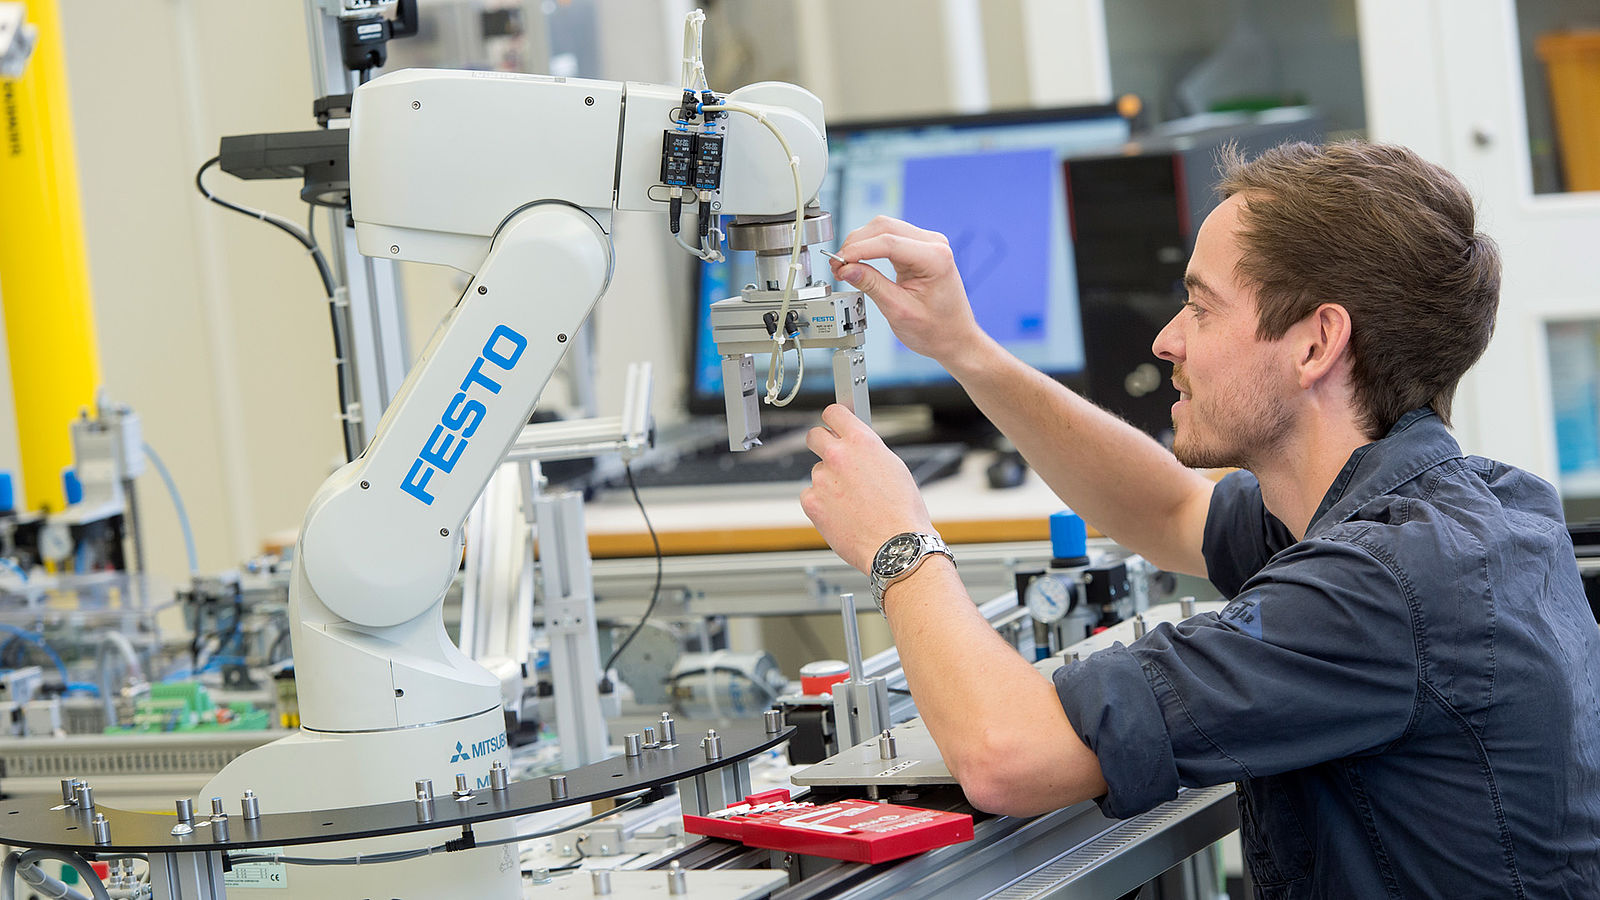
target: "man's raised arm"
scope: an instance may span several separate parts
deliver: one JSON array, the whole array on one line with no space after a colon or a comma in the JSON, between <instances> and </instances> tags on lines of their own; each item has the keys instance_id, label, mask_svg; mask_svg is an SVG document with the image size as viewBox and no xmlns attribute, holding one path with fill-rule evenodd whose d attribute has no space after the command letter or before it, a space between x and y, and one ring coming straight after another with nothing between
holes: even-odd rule
<instances>
[{"instance_id":1,"label":"man's raised arm","mask_svg":"<svg viewBox=\"0 0 1600 900\"><path fill-rule=\"evenodd\" d=\"M959 382L983 414L1005 434L1052 489L1092 526L1165 569L1203 576L1207 575L1200 547L1213 484L1183 465L1153 439L1013 356L979 328L945 237L883 216L847 236L832 266L836 279L856 285L872 299L897 336L909 348L940 363ZM897 276L892 280L861 261L882 258L891 262Z\"/></svg>"}]
</instances>

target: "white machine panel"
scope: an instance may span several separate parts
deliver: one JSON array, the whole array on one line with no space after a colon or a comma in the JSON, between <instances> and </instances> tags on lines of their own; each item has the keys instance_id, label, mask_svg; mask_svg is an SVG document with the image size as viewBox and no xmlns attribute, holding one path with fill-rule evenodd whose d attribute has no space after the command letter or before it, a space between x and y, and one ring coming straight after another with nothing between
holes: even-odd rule
<instances>
[{"instance_id":1,"label":"white machine panel","mask_svg":"<svg viewBox=\"0 0 1600 900\"><path fill-rule=\"evenodd\" d=\"M378 77L356 91L351 118L351 168L351 195L360 251L365 255L459 265L426 249L431 242L402 241L369 228L406 229L456 236L481 236L484 253L490 236L518 207L536 200L556 197L577 206L605 209L612 207L623 90L621 83L506 73L408 69Z\"/></svg>"}]
</instances>

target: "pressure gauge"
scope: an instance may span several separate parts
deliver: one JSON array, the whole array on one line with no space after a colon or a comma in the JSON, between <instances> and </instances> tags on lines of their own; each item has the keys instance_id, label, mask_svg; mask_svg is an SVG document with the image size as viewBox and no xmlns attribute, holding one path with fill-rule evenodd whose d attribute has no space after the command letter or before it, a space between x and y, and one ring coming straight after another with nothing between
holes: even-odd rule
<instances>
[{"instance_id":1,"label":"pressure gauge","mask_svg":"<svg viewBox=\"0 0 1600 900\"><path fill-rule=\"evenodd\" d=\"M1032 580L1025 590L1024 599L1026 607L1035 621L1048 624L1060 621L1072 610L1076 600L1075 579L1071 576L1046 573Z\"/></svg>"},{"instance_id":2,"label":"pressure gauge","mask_svg":"<svg viewBox=\"0 0 1600 900\"><path fill-rule=\"evenodd\" d=\"M41 557L54 562L59 562L70 558L73 553L73 544L69 527L59 522L51 522L42 526L38 534L38 549Z\"/></svg>"}]
</instances>

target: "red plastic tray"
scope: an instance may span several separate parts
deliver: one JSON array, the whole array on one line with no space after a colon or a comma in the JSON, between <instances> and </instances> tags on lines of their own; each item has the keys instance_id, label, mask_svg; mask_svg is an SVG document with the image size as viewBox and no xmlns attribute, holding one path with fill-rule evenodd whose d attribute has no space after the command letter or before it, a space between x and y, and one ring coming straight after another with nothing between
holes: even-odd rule
<instances>
[{"instance_id":1,"label":"red plastic tray","mask_svg":"<svg viewBox=\"0 0 1600 900\"><path fill-rule=\"evenodd\" d=\"M751 846L864 863L884 862L973 838L973 823L970 815L858 800L844 800L819 806L799 804L783 809L722 816L683 816L687 832L739 841ZM747 798L745 806L788 800L786 791L778 798L767 792Z\"/></svg>"}]
</instances>

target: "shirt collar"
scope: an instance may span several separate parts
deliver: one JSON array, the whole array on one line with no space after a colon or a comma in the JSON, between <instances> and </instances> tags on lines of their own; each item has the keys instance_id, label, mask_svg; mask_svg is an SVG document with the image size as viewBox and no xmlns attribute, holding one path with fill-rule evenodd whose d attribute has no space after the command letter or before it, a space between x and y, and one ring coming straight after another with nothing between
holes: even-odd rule
<instances>
[{"instance_id":1,"label":"shirt collar","mask_svg":"<svg viewBox=\"0 0 1600 900\"><path fill-rule=\"evenodd\" d=\"M1358 510L1376 497L1386 494L1442 461L1462 456L1460 447L1431 408L1423 407L1404 414L1383 438L1355 449L1328 490L1312 519L1305 536L1309 538L1350 518Z\"/></svg>"}]
</instances>

